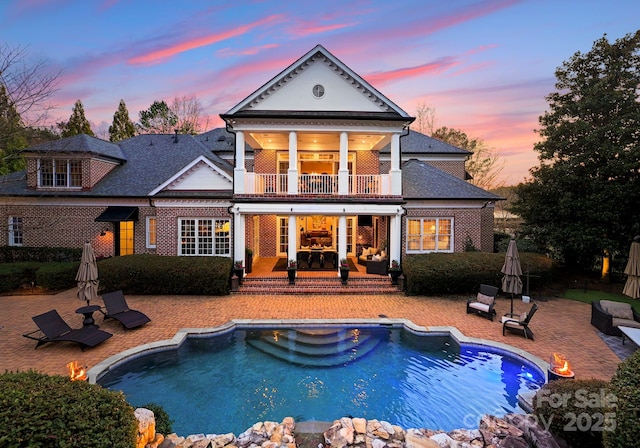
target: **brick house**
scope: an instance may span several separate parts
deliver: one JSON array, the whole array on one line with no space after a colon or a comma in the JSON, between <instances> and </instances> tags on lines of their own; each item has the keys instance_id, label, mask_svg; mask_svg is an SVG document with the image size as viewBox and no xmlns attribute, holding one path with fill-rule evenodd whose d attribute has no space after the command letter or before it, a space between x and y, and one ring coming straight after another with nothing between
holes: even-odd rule
<instances>
[{"instance_id":1,"label":"brick house","mask_svg":"<svg viewBox=\"0 0 640 448\"><path fill-rule=\"evenodd\" d=\"M100 257L144 253L191 256L216 255L244 261L246 248L252 248L255 259L266 257L294 258L315 248L335 259L360 256L364 248L375 247L390 260L414 253L462 251L468 242L481 251L493 250L493 211L495 202L502 198L466 182L465 163L471 153L408 129L413 119L323 47L318 45L223 115L226 126L198 135L140 135L115 144L81 134L26 149L27 170L0 177L0 245L67 247L80 247L89 240Z\"/></svg>"}]
</instances>

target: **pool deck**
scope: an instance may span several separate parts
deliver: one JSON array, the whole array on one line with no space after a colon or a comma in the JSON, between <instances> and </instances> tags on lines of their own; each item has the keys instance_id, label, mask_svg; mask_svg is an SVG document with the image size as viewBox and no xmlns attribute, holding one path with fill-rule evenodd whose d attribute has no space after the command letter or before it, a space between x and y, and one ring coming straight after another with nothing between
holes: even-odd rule
<instances>
[{"instance_id":1,"label":"pool deck","mask_svg":"<svg viewBox=\"0 0 640 448\"><path fill-rule=\"evenodd\" d=\"M576 378L597 378L607 380L614 374L620 359L598 335L596 329L590 325L591 305L560 298L552 298L538 302L540 307L531 322L531 328L535 335L535 342L510 332L503 336L499 316L509 312L510 303L509 299L499 298L496 307L498 317L493 322L477 316L466 314L466 303L463 299L374 295L342 296L320 295L233 295L220 297L204 296L144 296L126 295L129 307L145 312L153 321L138 329L125 331L116 320L103 321L100 313L96 313L96 322L100 328L113 334L112 338L94 348L82 352L76 343L48 343L34 350L35 342L21 336L36 329L31 317L55 308L71 327L80 327L83 317L74 311L85 303L76 298L76 288L53 295L0 296L0 372L34 370L50 374L68 375L66 364L72 361L89 368L116 354L139 345L173 338L177 331L183 328L216 327L235 319L374 319L383 315L390 318L407 319L420 326L454 326L466 336L501 342L526 351L547 361L552 352L564 353L571 362ZM531 305L515 300L515 312L527 311ZM103 304L100 298L94 304Z\"/></svg>"}]
</instances>

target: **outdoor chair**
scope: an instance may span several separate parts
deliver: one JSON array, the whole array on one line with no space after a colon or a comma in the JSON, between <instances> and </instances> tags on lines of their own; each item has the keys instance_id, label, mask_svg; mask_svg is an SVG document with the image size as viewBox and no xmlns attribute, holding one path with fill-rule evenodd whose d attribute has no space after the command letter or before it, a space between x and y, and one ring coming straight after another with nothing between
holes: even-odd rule
<instances>
[{"instance_id":1,"label":"outdoor chair","mask_svg":"<svg viewBox=\"0 0 640 448\"><path fill-rule=\"evenodd\" d=\"M36 316L32 318L39 329L23 335L25 337L37 341L36 349L41 345L50 342L74 342L79 344L82 350L89 347L93 347L101 343L110 338L112 334L105 331L101 330L96 326L91 325L82 327L77 329L73 329L66 323L55 309Z\"/></svg>"},{"instance_id":2,"label":"outdoor chair","mask_svg":"<svg viewBox=\"0 0 640 448\"><path fill-rule=\"evenodd\" d=\"M100 310L104 315L104 320L112 318L117 320L123 325L125 329L132 329L143 325L151 321L150 317L139 311L129 309L124 295L122 290L112 292L103 294L102 297L107 312Z\"/></svg>"},{"instance_id":3,"label":"outdoor chair","mask_svg":"<svg viewBox=\"0 0 640 448\"><path fill-rule=\"evenodd\" d=\"M529 324L538 307L538 303L534 303L529 311L521 314L513 313L508 313L504 315L502 319L503 327L503 336L505 336L505 332L508 331L521 334L527 339L534 340L533 332L529 329Z\"/></svg>"},{"instance_id":4,"label":"outdoor chair","mask_svg":"<svg viewBox=\"0 0 640 448\"><path fill-rule=\"evenodd\" d=\"M467 300L467 314L473 313L489 319L492 321L496 313L494 308L496 296L500 288L489 285L481 284L479 291L476 297Z\"/></svg>"},{"instance_id":5,"label":"outdoor chair","mask_svg":"<svg viewBox=\"0 0 640 448\"><path fill-rule=\"evenodd\" d=\"M591 320L591 324L603 333L607 335L622 336L622 332L618 328L618 326L623 326L635 328L640 328L640 314L633 309L630 304L622 302L617 302L605 300L593 301L591 305L592 311Z\"/></svg>"}]
</instances>

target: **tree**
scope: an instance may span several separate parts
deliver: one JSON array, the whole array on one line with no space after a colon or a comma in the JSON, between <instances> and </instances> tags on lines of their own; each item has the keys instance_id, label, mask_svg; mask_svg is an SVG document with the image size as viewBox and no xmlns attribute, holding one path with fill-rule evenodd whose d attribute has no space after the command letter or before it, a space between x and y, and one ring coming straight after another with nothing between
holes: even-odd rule
<instances>
[{"instance_id":1,"label":"tree","mask_svg":"<svg viewBox=\"0 0 640 448\"><path fill-rule=\"evenodd\" d=\"M418 132L428 135L432 135L434 131L435 125L435 118L436 110L422 102L419 102L416 109L416 118L414 122L415 128Z\"/></svg>"},{"instance_id":2,"label":"tree","mask_svg":"<svg viewBox=\"0 0 640 448\"><path fill-rule=\"evenodd\" d=\"M52 72L48 69L46 61L42 60L32 63L28 62L25 47L12 47L7 44L0 43L0 175L24 169L24 160L22 156L22 149L32 145L56 138L50 131L37 128L45 124L48 112L52 107L48 101L56 91L59 72Z\"/></svg>"},{"instance_id":3,"label":"tree","mask_svg":"<svg viewBox=\"0 0 640 448\"><path fill-rule=\"evenodd\" d=\"M135 127L132 121L130 120L128 111L124 101L121 99L117 110L114 114L112 126L109 127L109 140L112 142L116 142L133 137L136 133Z\"/></svg>"},{"instance_id":4,"label":"tree","mask_svg":"<svg viewBox=\"0 0 640 448\"><path fill-rule=\"evenodd\" d=\"M640 196L640 104L638 96L640 81L640 30L610 44L605 35L596 41L588 53L577 52L556 71L556 91L548 95L549 110L539 117L541 128L537 131L543 139L533 146L539 154L540 166L531 169L532 180L516 187L517 198L513 209L524 219L524 230L533 238L555 252L571 268L592 268L596 260L606 252L614 255L627 253L631 239L640 232L640 208L637 203Z\"/></svg>"},{"instance_id":5,"label":"tree","mask_svg":"<svg viewBox=\"0 0 640 448\"><path fill-rule=\"evenodd\" d=\"M139 121L137 125L138 132L141 134L158 133L163 134L173 133L178 122L178 117L168 106L165 101L154 101L148 110L139 111Z\"/></svg>"},{"instance_id":6,"label":"tree","mask_svg":"<svg viewBox=\"0 0 640 448\"><path fill-rule=\"evenodd\" d=\"M504 162L500 160L496 150L489 148L480 138L471 138L464 132L460 130L445 127L441 127L434 131L432 136L450 144L469 151L473 153L467 162L465 168L471 177L471 183L481 188L487 189L500 187L497 181L498 177L504 166Z\"/></svg>"},{"instance_id":7,"label":"tree","mask_svg":"<svg viewBox=\"0 0 640 448\"><path fill-rule=\"evenodd\" d=\"M180 133L196 135L201 132L200 122L202 113L202 106L198 99L193 95L188 97L184 96L181 98L175 97L172 103L171 111L176 117L176 127Z\"/></svg>"},{"instance_id":8,"label":"tree","mask_svg":"<svg viewBox=\"0 0 640 448\"><path fill-rule=\"evenodd\" d=\"M62 137L68 137L80 134L86 134L92 136L94 136L90 123L85 116L83 104L80 100L77 100L72 110L72 113L68 122L61 122L57 124L61 132Z\"/></svg>"},{"instance_id":9,"label":"tree","mask_svg":"<svg viewBox=\"0 0 640 448\"><path fill-rule=\"evenodd\" d=\"M4 86L9 102L27 126L41 126L45 124L49 111L54 107L48 102L56 92L60 73L49 70L47 62L42 60L31 63L27 60L26 47L12 47L5 43L0 43L0 85Z\"/></svg>"}]
</instances>

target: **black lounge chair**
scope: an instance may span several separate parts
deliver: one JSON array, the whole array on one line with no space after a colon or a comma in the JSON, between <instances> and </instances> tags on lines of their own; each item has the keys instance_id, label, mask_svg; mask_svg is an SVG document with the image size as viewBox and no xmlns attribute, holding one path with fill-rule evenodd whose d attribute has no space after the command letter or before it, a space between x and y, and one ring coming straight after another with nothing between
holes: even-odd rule
<instances>
[{"instance_id":1,"label":"black lounge chair","mask_svg":"<svg viewBox=\"0 0 640 448\"><path fill-rule=\"evenodd\" d=\"M78 343L83 351L85 348L97 346L112 336L112 334L105 331L101 330L96 326L84 326L78 329L73 329L66 323L55 309L32 318L39 329L23 335L25 337L37 341L36 349L41 345L50 342L73 342Z\"/></svg>"},{"instance_id":2,"label":"black lounge chair","mask_svg":"<svg viewBox=\"0 0 640 448\"><path fill-rule=\"evenodd\" d=\"M151 321L150 317L139 311L129 309L124 295L122 290L112 292L103 294L102 298L105 304L106 312L102 311L106 319L112 318L121 322L125 329L132 329L143 325Z\"/></svg>"},{"instance_id":3,"label":"black lounge chair","mask_svg":"<svg viewBox=\"0 0 640 448\"><path fill-rule=\"evenodd\" d=\"M502 318L503 326L503 336L505 335L505 331L508 331L522 334L527 339L535 340L533 334L529 327L529 324L538 307L538 303L534 303L528 313L524 313L521 315L514 313L508 313Z\"/></svg>"}]
</instances>

